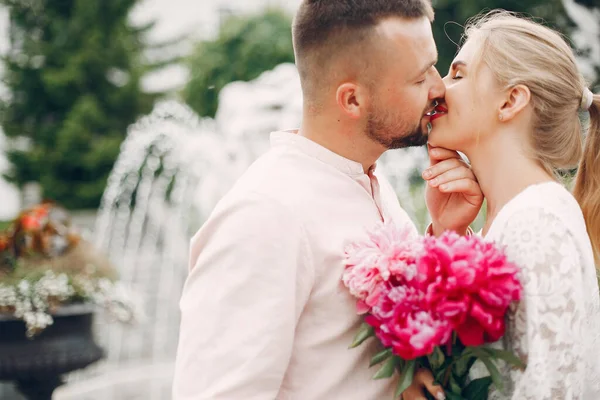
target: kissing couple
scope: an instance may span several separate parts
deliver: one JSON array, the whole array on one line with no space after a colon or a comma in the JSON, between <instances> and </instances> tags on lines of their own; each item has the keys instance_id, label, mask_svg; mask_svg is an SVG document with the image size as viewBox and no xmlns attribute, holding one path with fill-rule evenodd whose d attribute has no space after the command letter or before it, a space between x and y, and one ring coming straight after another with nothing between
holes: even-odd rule
<instances>
[{"instance_id":1,"label":"kissing couple","mask_svg":"<svg viewBox=\"0 0 600 400\"><path fill-rule=\"evenodd\" d=\"M506 318L506 334L496 345L517 355L527 366L524 370L501 368L504 393L491 389L489 398L523 400L600 399L600 299L595 267L600 253L600 97L590 91L577 66L573 51L558 33L533 21L499 10L477 17L466 27L463 44L444 79L436 69L437 52L432 33L434 11L429 0L304 0L296 13L292 29L296 61L303 92L303 120L299 130L272 133L270 150L253 164L217 206L191 242L189 273L180 302L182 319L173 390L174 400L368 400L393 399L394 379L372 380L368 364L376 345L347 349L361 321L355 310L355 302L341 282L346 244L364 237L372 226L385 221L417 231L387 180L375 166L384 151L427 144L431 164L422 174L427 183L425 200L432 222L424 234L437 236L448 230L464 235L477 234L504 247L507 255L519 268L524 293ZM402 399L447 398L428 369L420 369ZM486 199L486 219L482 231L474 233L469 228ZM560 172L579 168L571 191L558 180Z\"/></svg>"}]
</instances>

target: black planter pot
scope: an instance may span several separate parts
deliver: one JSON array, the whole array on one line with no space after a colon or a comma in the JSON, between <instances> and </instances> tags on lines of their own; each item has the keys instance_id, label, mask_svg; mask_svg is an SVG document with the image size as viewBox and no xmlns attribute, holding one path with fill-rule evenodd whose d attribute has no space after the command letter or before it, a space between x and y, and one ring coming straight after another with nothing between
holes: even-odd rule
<instances>
[{"instance_id":1,"label":"black planter pot","mask_svg":"<svg viewBox=\"0 0 600 400\"><path fill-rule=\"evenodd\" d=\"M11 316L0 314L0 381L13 381L19 390L27 399L44 400L51 400L53 391L63 383L62 375L85 367L101 359L104 355L103 351L94 341L92 327L94 308L89 305L71 305L61 308L53 317L54 323L32 339L26 338L26 328L24 322L15 319Z\"/></svg>"}]
</instances>

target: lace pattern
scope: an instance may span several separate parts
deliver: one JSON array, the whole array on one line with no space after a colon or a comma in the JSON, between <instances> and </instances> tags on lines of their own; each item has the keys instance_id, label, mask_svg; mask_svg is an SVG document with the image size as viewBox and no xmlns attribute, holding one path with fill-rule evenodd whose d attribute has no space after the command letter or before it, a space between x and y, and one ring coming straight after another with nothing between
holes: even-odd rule
<instances>
[{"instance_id":1,"label":"lace pattern","mask_svg":"<svg viewBox=\"0 0 600 400\"><path fill-rule=\"evenodd\" d=\"M514 352L528 365L525 371L510 369L505 365L499 365L505 384L504 394L492 388L490 399L540 400L573 399L594 400L600 398L600 302L598 285L591 247L579 206L568 192L560 185L552 183L533 186L514 198L499 214L486 238L506 246L507 253L511 260L521 267L521 279L524 286L524 294L521 302L513 307L507 319L507 331L505 337L494 347L501 347ZM486 375L485 367L477 364L471 377L476 378Z\"/></svg>"}]
</instances>

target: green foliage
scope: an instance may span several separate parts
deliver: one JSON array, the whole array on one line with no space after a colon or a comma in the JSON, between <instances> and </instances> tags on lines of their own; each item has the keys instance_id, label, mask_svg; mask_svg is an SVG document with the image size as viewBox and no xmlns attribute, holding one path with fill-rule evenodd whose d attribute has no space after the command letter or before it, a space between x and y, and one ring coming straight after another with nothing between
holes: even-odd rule
<instances>
[{"instance_id":1,"label":"green foliage","mask_svg":"<svg viewBox=\"0 0 600 400\"><path fill-rule=\"evenodd\" d=\"M442 77L446 74L453 59L458 49L455 43L461 43L461 36L464 31L463 27L468 20L479 13L496 9L502 9L515 12L522 13L561 31L566 34L570 31L572 24L565 12L562 0L530 0L526 1L516 0L432 0L435 11L435 20L433 26L434 36L437 44L439 55L439 61L437 67Z\"/></svg>"},{"instance_id":2,"label":"green foliage","mask_svg":"<svg viewBox=\"0 0 600 400\"><path fill-rule=\"evenodd\" d=\"M128 14L139 0L107 0L99 1L77 0L34 0L30 1L0 0L0 4L7 6L10 14L10 52L4 59L6 84L10 92L10 98L2 104L0 121L8 138L25 138L25 144L11 148L7 155L12 167L6 177L18 185L31 181L40 181L45 198L55 200L69 208L93 208L98 206L108 175L117 156L128 126L140 116L150 111L156 95L145 94L140 91L140 78L149 68L142 63L143 36L150 27L134 28L128 21Z\"/></svg>"},{"instance_id":3,"label":"green foliage","mask_svg":"<svg viewBox=\"0 0 600 400\"><path fill-rule=\"evenodd\" d=\"M191 78L184 90L183 97L190 106L202 116L214 116L217 110L219 92L227 84L234 81L248 81L256 78L263 72L269 70L282 63L289 62L294 62L294 57L291 34L291 18L281 11L273 9L256 15L229 18L223 23L216 40L200 42L189 60Z\"/></svg>"}]
</instances>

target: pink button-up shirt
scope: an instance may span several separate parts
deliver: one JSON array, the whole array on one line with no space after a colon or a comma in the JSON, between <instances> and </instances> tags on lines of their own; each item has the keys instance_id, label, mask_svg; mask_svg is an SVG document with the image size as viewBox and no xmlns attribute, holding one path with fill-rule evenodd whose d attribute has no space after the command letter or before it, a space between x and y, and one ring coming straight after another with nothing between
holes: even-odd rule
<instances>
[{"instance_id":1,"label":"pink button-up shirt","mask_svg":"<svg viewBox=\"0 0 600 400\"><path fill-rule=\"evenodd\" d=\"M415 227L400 206L395 193L387 181L372 170L366 175L361 164L344 158L293 132L275 132L271 138L272 149L255 162L217 206L208 220L192 240L188 278L181 299L182 320L173 391L174 400L349 400L392 399L396 381L392 379L374 381L370 378L376 371L367 367L375 352L372 339L356 349L347 349L362 320L355 312L355 302L341 282L344 265L344 247L350 241L364 237L365 232L383 219Z\"/></svg>"}]
</instances>

